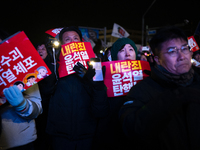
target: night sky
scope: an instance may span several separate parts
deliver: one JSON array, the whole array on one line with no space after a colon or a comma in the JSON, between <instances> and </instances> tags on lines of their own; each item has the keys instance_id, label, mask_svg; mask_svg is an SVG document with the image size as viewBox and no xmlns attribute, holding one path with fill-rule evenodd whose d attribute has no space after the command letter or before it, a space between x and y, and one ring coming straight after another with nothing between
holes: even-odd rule
<instances>
[{"instance_id":1,"label":"night sky","mask_svg":"<svg viewBox=\"0 0 200 150\"><path fill-rule=\"evenodd\" d=\"M81 1L53 0L42 0L26 1L24 0L16 1L6 0L1 5L1 21L0 28L5 30L11 34L13 34L18 31L24 31L32 42L35 43L45 38L47 34L44 32L50 29L60 27L73 25L78 26L90 27L99 28L107 27L107 29L112 29L113 23L117 23L126 29L141 30L142 28L142 17L150 5L152 4L153 0L120 0L112 1L104 0L100 1L88 0ZM149 25L149 28L160 27L168 25L183 24L187 20L190 22L186 25L189 29L191 34L193 34L200 20L200 1L198 0L183 1L175 0L170 0L166 1L160 0L156 0L155 2L145 16L145 25ZM7 9L2 9L4 5Z\"/></svg>"}]
</instances>

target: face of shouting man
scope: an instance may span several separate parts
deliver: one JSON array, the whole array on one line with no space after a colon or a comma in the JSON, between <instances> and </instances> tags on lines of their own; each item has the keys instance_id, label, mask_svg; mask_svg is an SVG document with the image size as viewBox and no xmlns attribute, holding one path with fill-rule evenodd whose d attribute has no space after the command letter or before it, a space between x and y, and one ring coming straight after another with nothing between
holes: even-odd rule
<instances>
[{"instance_id":1,"label":"face of shouting man","mask_svg":"<svg viewBox=\"0 0 200 150\"><path fill-rule=\"evenodd\" d=\"M44 60L48 54L47 55L47 51L46 48L44 44L40 45L37 47L37 50L39 54L42 58Z\"/></svg>"}]
</instances>

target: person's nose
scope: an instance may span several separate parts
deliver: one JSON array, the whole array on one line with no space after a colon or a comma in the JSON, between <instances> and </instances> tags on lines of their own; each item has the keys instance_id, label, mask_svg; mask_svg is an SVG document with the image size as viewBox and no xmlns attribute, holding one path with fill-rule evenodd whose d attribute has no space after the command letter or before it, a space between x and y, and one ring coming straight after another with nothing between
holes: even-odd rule
<instances>
[{"instance_id":1,"label":"person's nose","mask_svg":"<svg viewBox=\"0 0 200 150\"><path fill-rule=\"evenodd\" d=\"M178 59L183 60L185 58L185 54L182 52L180 51L182 50L178 50L177 54L178 52L177 56L178 54Z\"/></svg>"},{"instance_id":2,"label":"person's nose","mask_svg":"<svg viewBox=\"0 0 200 150\"><path fill-rule=\"evenodd\" d=\"M72 42L76 42L76 39L74 38L70 38L71 43Z\"/></svg>"},{"instance_id":3,"label":"person's nose","mask_svg":"<svg viewBox=\"0 0 200 150\"><path fill-rule=\"evenodd\" d=\"M43 51L40 49L39 48L38 53L41 53Z\"/></svg>"},{"instance_id":4,"label":"person's nose","mask_svg":"<svg viewBox=\"0 0 200 150\"><path fill-rule=\"evenodd\" d=\"M129 50L125 50L125 54L126 56L130 56Z\"/></svg>"}]
</instances>

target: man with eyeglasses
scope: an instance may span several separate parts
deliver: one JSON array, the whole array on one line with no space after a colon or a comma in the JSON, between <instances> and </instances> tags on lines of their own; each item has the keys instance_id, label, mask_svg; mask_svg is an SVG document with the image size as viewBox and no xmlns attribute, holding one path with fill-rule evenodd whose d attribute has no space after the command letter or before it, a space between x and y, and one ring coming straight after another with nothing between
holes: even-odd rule
<instances>
[{"instance_id":1,"label":"man with eyeglasses","mask_svg":"<svg viewBox=\"0 0 200 150\"><path fill-rule=\"evenodd\" d=\"M127 100L121 108L119 113L120 119L124 133L131 139L129 140L135 142L131 144L134 149L140 149L169 150L173 149L190 150L200 149L200 82L200 78L198 74L193 71L191 62L192 54L188 45L187 37L181 29L174 27L169 27L159 31L150 41L150 46L155 56L156 66L151 69L151 76L145 79L134 86L132 88L127 96Z\"/></svg>"}]
</instances>

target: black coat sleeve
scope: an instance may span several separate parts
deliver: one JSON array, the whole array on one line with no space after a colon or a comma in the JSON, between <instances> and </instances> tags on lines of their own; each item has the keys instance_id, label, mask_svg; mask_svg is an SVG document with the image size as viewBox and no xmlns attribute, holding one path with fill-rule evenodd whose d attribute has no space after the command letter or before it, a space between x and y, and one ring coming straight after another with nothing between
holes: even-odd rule
<instances>
[{"instance_id":1,"label":"black coat sleeve","mask_svg":"<svg viewBox=\"0 0 200 150\"><path fill-rule=\"evenodd\" d=\"M91 105L92 111L94 116L99 118L104 117L107 115L108 115L109 109L109 103L107 97L107 89L103 81L96 81L96 82L93 87L92 94L92 101Z\"/></svg>"},{"instance_id":2,"label":"black coat sleeve","mask_svg":"<svg viewBox=\"0 0 200 150\"><path fill-rule=\"evenodd\" d=\"M133 88L132 88L126 98L128 102L123 105L120 110L119 114L123 129L125 134L131 137L132 136L138 135L142 137L143 138L150 138L158 133L164 128L166 127L166 126L170 121L172 117L178 110L182 108L183 105L187 105L190 96L187 88L182 87L182 88L171 89L159 90L154 89L155 91L154 93L152 89L150 93L148 91L144 91L142 87L137 86Z\"/></svg>"}]
</instances>

